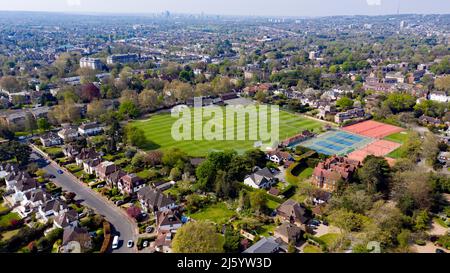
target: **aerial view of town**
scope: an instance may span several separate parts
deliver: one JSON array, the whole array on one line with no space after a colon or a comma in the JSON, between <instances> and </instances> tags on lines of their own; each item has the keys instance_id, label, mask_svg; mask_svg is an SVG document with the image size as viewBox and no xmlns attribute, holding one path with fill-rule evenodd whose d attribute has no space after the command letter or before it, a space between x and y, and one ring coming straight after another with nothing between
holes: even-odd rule
<instances>
[{"instance_id":1,"label":"aerial view of town","mask_svg":"<svg viewBox=\"0 0 450 273\"><path fill-rule=\"evenodd\" d=\"M450 253L450 1L354 0L331 1L251 0L239 7L236 1L151 1L17 0L0 2L0 253L172 253L273 254L342 253Z\"/></svg>"}]
</instances>

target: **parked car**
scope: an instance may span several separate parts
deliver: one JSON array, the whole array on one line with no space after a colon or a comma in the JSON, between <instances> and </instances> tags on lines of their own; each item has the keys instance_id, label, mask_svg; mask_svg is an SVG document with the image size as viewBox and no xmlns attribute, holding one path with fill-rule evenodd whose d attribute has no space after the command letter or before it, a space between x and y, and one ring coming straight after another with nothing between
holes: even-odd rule
<instances>
[{"instance_id":1,"label":"parked car","mask_svg":"<svg viewBox=\"0 0 450 273\"><path fill-rule=\"evenodd\" d=\"M116 235L113 240L112 247L112 249L116 249L118 248L119 240L119 236Z\"/></svg>"},{"instance_id":2,"label":"parked car","mask_svg":"<svg viewBox=\"0 0 450 273\"><path fill-rule=\"evenodd\" d=\"M315 219L314 219L311 221L311 225L318 226L320 225L320 221L319 221Z\"/></svg>"},{"instance_id":3,"label":"parked car","mask_svg":"<svg viewBox=\"0 0 450 273\"><path fill-rule=\"evenodd\" d=\"M145 229L147 233L152 233L154 229L152 226L147 226L149 227L145 227L147 228Z\"/></svg>"},{"instance_id":4,"label":"parked car","mask_svg":"<svg viewBox=\"0 0 450 273\"><path fill-rule=\"evenodd\" d=\"M131 240L130 239L127 243L127 247L130 248L132 248L134 244L135 243Z\"/></svg>"},{"instance_id":5,"label":"parked car","mask_svg":"<svg viewBox=\"0 0 450 273\"><path fill-rule=\"evenodd\" d=\"M114 203L118 206L119 206L125 203L124 202L123 200L118 200Z\"/></svg>"},{"instance_id":6,"label":"parked car","mask_svg":"<svg viewBox=\"0 0 450 273\"><path fill-rule=\"evenodd\" d=\"M447 253L443 250L438 248L435 250L435 253Z\"/></svg>"},{"instance_id":7,"label":"parked car","mask_svg":"<svg viewBox=\"0 0 450 273\"><path fill-rule=\"evenodd\" d=\"M63 171L61 170L57 170L57 173L61 175L62 173L63 175Z\"/></svg>"},{"instance_id":8,"label":"parked car","mask_svg":"<svg viewBox=\"0 0 450 273\"><path fill-rule=\"evenodd\" d=\"M143 249L144 248L148 247L148 241L144 241L142 247L143 245Z\"/></svg>"},{"instance_id":9,"label":"parked car","mask_svg":"<svg viewBox=\"0 0 450 273\"><path fill-rule=\"evenodd\" d=\"M104 184L99 184L101 185L97 185L98 190L99 189L104 187Z\"/></svg>"}]
</instances>

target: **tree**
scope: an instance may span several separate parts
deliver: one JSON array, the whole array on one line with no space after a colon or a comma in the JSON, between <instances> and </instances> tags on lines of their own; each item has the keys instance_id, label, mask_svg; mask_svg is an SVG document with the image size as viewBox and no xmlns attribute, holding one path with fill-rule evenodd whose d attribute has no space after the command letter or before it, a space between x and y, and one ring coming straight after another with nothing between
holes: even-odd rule
<instances>
[{"instance_id":1,"label":"tree","mask_svg":"<svg viewBox=\"0 0 450 273\"><path fill-rule=\"evenodd\" d=\"M411 239L411 233L409 230L405 229L403 229L400 234L397 235L397 240L401 249L407 249L409 248L409 244Z\"/></svg>"},{"instance_id":2,"label":"tree","mask_svg":"<svg viewBox=\"0 0 450 273\"><path fill-rule=\"evenodd\" d=\"M225 250L223 248L224 242L223 238L216 232L214 225L200 221L195 222L190 222L178 229L175 237L173 241L172 246L173 252L178 253L221 253Z\"/></svg>"},{"instance_id":3,"label":"tree","mask_svg":"<svg viewBox=\"0 0 450 273\"><path fill-rule=\"evenodd\" d=\"M137 207L133 205L134 206L129 207L127 210L127 214L131 217L137 219L137 216L138 218L141 212L141 210Z\"/></svg>"},{"instance_id":4,"label":"tree","mask_svg":"<svg viewBox=\"0 0 450 273\"><path fill-rule=\"evenodd\" d=\"M80 97L83 101L84 102L90 102L94 100L95 99L100 99L101 97L100 91L98 87L92 83L87 83L89 84L84 84L81 86L81 90Z\"/></svg>"},{"instance_id":5,"label":"tree","mask_svg":"<svg viewBox=\"0 0 450 273\"><path fill-rule=\"evenodd\" d=\"M363 162L363 166L358 170L358 176L362 183L366 184L367 191L368 193L385 192L388 188L390 169L389 165L386 160L382 157L378 157L370 155L365 158Z\"/></svg>"},{"instance_id":6,"label":"tree","mask_svg":"<svg viewBox=\"0 0 450 273\"><path fill-rule=\"evenodd\" d=\"M120 104L119 111L118 111L120 115L123 115L129 118L135 118L139 117L140 113L140 111L136 104L132 101L125 101Z\"/></svg>"},{"instance_id":7,"label":"tree","mask_svg":"<svg viewBox=\"0 0 450 273\"><path fill-rule=\"evenodd\" d=\"M227 228L225 234L225 239L224 248L225 252L230 253L238 253L240 244L240 238L239 234L238 234L231 229Z\"/></svg>"},{"instance_id":8,"label":"tree","mask_svg":"<svg viewBox=\"0 0 450 273\"><path fill-rule=\"evenodd\" d=\"M442 76L444 77L440 77L435 80L435 84L434 84L437 89L443 91L450 91L450 76Z\"/></svg>"},{"instance_id":9,"label":"tree","mask_svg":"<svg viewBox=\"0 0 450 273\"><path fill-rule=\"evenodd\" d=\"M19 82L15 77L11 76L5 76L0 79L0 87L3 89L9 91L7 92L15 93L20 92L22 88L20 83Z\"/></svg>"},{"instance_id":10,"label":"tree","mask_svg":"<svg viewBox=\"0 0 450 273\"><path fill-rule=\"evenodd\" d=\"M428 211L424 210L421 210L416 213L414 217L414 228L417 230L424 230L428 229L429 225L430 218L429 217Z\"/></svg>"},{"instance_id":11,"label":"tree","mask_svg":"<svg viewBox=\"0 0 450 273\"><path fill-rule=\"evenodd\" d=\"M363 229L365 220L367 219L362 215L357 213L354 213L344 209L333 210L332 212L328 217L329 221L346 232L350 232L359 231Z\"/></svg>"},{"instance_id":12,"label":"tree","mask_svg":"<svg viewBox=\"0 0 450 273\"><path fill-rule=\"evenodd\" d=\"M345 96L336 101L336 106L340 108L340 109L345 111L346 110L350 109L353 106L354 102L349 98Z\"/></svg>"},{"instance_id":13,"label":"tree","mask_svg":"<svg viewBox=\"0 0 450 273\"><path fill-rule=\"evenodd\" d=\"M139 106L147 111L150 111L155 109L159 106L158 99L158 94L153 90L145 90L140 93L138 98L139 102Z\"/></svg>"},{"instance_id":14,"label":"tree","mask_svg":"<svg viewBox=\"0 0 450 273\"><path fill-rule=\"evenodd\" d=\"M47 119L45 118L39 118L37 121L37 126L39 130L46 131L50 129L51 127L51 126Z\"/></svg>"},{"instance_id":15,"label":"tree","mask_svg":"<svg viewBox=\"0 0 450 273\"><path fill-rule=\"evenodd\" d=\"M257 92L255 96L255 99L259 102L264 102L266 98L267 97L265 92L260 90L260 91Z\"/></svg>"},{"instance_id":16,"label":"tree","mask_svg":"<svg viewBox=\"0 0 450 273\"><path fill-rule=\"evenodd\" d=\"M130 126L127 126L125 131L126 139L127 143L133 146L139 147L143 147L147 143L146 138L144 133L141 129L134 126L128 125Z\"/></svg>"},{"instance_id":17,"label":"tree","mask_svg":"<svg viewBox=\"0 0 450 273\"><path fill-rule=\"evenodd\" d=\"M439 145L439 139L435 135L431 133L427 133L422 144L422 154L426 160L429 165L433 166L436 161L437 163L437 158L440 151L439 148L438 143Z\"/></svg>"},{"instance_id":18,"label":"tree","mask_svg":"<svg viewBox=\"0 0 450 273\"><path fill-rule=\"evenodd\" d=\"M250 195L250 204L253 211L258 212L263 212L264 210L267 206L267 199L266 195L263 191L259 190L258 191L252 192Z\"/></svg>"},{"instance_id":19,"label":"tree","mask_svg":"<svg viewBox=\"0 0 450 273\"><path fill-rule=\"evenodd\" d=\"M37 128L37 124L35 119L33 115L29 112L28 111L25 115L25 119L24 123L25 131L30 133L33 134L34 130L38 129Z\"/></svg>"},{"instance_id":20,"label":"tree","mask_svg":"<svg viewBox=\"0 0 450 273\"><path fill-rule=\"evenodd\" d=\"M393 113L398 113L404 111L411 111L416 103L416 99L413 96L409 94L399 93L390 93L387 98L383 103L384 105L388 106Z\"/></svg>"},{"instance_id":21,"label":"tree","mask_svg":"<svg viewBox=\"0 0 450 273\"><path fill-rule=\"evenodd\" d=\"M96 99L89 103L87 107L87 116L92 119L97 120L99 119L101 115L105 114L107 110L105 104L103 100Z\"/></svg>"},{"instance_id":22,"label":"tree","mask_svg":"<svg viewBox=\"0 0 450 273\"><path fill-rule=\"evenodd\" d=\"M154 166L158 165L162 163L163 153L159 150L154 150L156 151L151 151L147 153L147 160L149 165L154 167Z\"/></svg>"}]
</instances>

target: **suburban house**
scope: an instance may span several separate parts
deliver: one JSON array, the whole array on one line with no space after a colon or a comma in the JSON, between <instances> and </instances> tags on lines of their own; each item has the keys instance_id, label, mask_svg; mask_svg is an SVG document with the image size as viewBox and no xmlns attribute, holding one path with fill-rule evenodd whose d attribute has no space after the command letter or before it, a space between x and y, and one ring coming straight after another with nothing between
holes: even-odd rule
<instances>
[{"instance_id":1,"label":"suburban house","mask_svg":"<svg viewBox=\"0 0 450 273\"><path fill-rule=\"evenodd\" d=\"M57 133L60 138L66 142L69 142L75 140L79 137L79 133L77 127L74 127L70 126L65 128L64 128Z\"/></svg>"},{"instance_id":2,"label":"suburban house","mask_svg":"<svg viewBox=\"0 0 450 273\"><path fill-rule=\"evenodd\" d=\"M64 202L57 199L53 199L48 201L44 204L39 206L38 213L41 216L39 217L45 221L48 221L50 217L57 216L64 212L66 212L68 209L67 205Z\"/></svg>"},{"instance_id":3,"label":"suburban house","mask_svg":"<svg viewBox=\"0 0 450 273\"><path fill-rule=\"evenodd\" d=\"M281 164L284 162L291 161L295 160L294 159L290 153L278 150L270 152L269 151L266 155L266 158L271 161L277 164Z\"/></svg>"},{"instance_id":4,"label":"suburban house","mask_svg":"<svg viewBox=\"0 0 450 273\"><path fill-rule=\"evenodd\" d=\"M89 251L92 247L92 242L91 238L87 229L83 227L68 226L64 228L62 245L60 251L64 253L83 253Z\"/></svg>"},{"instance_id":5,"label":"suburban house","mask_svg":"<svg viewBox=\"0 0 450 273\"><path fill-rule=\"evenodd\" d=\"M66 145L65 145L62 150L64 155L69 158L72 159L76 157L76 156L80 154L80 152L79 148L70 144Z\"/></svg>"},{"instance_id":6,"label":"suburban house","mask_svg":"<svg viewBox=\"0 0 450 273\"><path fill-rule=\"evenodd\" d=\"M101 158L95 158L91 159L88 159L83 162L83 168L84 172L91 175L96 173L96 170L98 166L99 166L101 162Z\"/></svg>"},{"instance_id":7,"label":"suburban house","mask_svg":"<svg viewBox=\"0 0 450 273\"><path fill-rule=\"evenodd\" d=\"M356 108L343 112L337 113L335 116L335 122L338 123L343 123L350 120L361 118L365 117L365 112L363 108Z\"/></svg>"},{"instance_id":8,"label":"suburban house","mask_svg":"<svg viewBox=\"0 0 450 273\"><path fill-rule=\"evenodd\" d=\"M155 212L160 211L164 211L171 210L177 207L176 203L172 199L161 192L153 188L146 186L139 190L137 194L138 199L142 206L145 211Z\"/></svg>"},{"instance_id":9,"label":"suburban house","mask_svg":"<svg viewBox=\"0 0 450 273\"><path fill-rule=\"evenodd\" d=\"M167 210L163 211L160 211L156 212L156 222L157 232L171 232L175 230L176 230L182 226L182 222L176 213L171 210Z\"/></svg>"},{"instance_id":10,"label":"suburban house","mask_svg":"<svg viewBox=\"0 0 450 273\"><path fill-rule=\"evenodd\" d=\"M270 170L267 167L263 169L259 169L255 172L247 176L244 181L244 184L251 187L258 189L268 189L275 184L276 184L277 180L276 179Z\"/></svg>"},{"instance_id":11,"label":"suburban house","mask_svg":"<svg viewBox=\"0 0 450 273\"><path fill-rule=\"evenodd\" d=\"M420 124L427 126L428 125L438 126L443 124L443 123L439 118L435 118L423 115L418 119L418 120Z\"/></svg>"},{"instance_id":12,"label":"suburban house","mask_svg":"<svg viewBox=\"0 0 450 273\"><path fill-rule=\"evenodd\" d=\"M281 252L280 243L276 238L272 237L262 237L260 240L244 251L243 253L249 253L253 254L262 253L276 253Z\"/></svg>"},{"instance_id":13,"label":"suburban house","mask_svg":"<svg viewBox=\"0 0 450 273\"><path fill-rule=\"evenodd\" d=\"M78 214L75 210L71 209L68 210L63 212L54 218L54 222L53 223L56 228L74 227L78 226Z\"/></svg>"},{"instance_id":14,"label":"suburban house","mask_svg":"<svg viewBox=\"0 0 450 273\"><path fill-rule=\"evenodd\" d=\"M104 161L99 164L96 169L96 176L101 180L106 180L109 175L117 171L118 171L118 167L116 166L114 162L106 161Z\"/></svg>"},{"instance_id":15,"label":"suburban house","mask_svg":"<svg viewBox=\"0 0 450 273\"><path fill-rule=\"evenodd\" d=\"M312 184L318 187L327 191L334 191L338 188L338 183L340 180L347 181L351 178L361 164L357 161L348 159L347 157L333 156L318 164L313 172L312 180Z\"/></svg>"},{"instance_id":16,"label":"suburban house","mask_svg":"<svg viewBox=\"0 0 450 273\"><path fill-rule=\"evenodd\" d=\"M29 179L32 177L26 172L18 171L15 168L14 171L9 171L5 177L4 177L6 185L6 189L7 191L14 190L15 187L18 181Z\"/></svg>"},{"instance_id":17,"label":"suburban house","mask_svg":"<svg viewBox=\"0 0 450 273\"><path fill-rule=\"evenodd\" d=\"M91 136L100 134L103 130L99 123L94 122L92 123L85 123L79 126L78 129L79 134L83 136Z\"/></svg>"},{"instance_id":18,"label":"suburban house","mask_svg":"<svg viewBox=\"0 0 450 273\"><path fill-rule=\"evenodd\" d=\"M431 92L429 96L430 100L438 102L446 103L446 102L450 101L450 96L447 96L446 92L440 91L433 91L435 92Z\"/></svg>"},{"instance_id":19,"label":"suburban house","mask_svg":"<svg viewBox=\"0 0 450 273\"><path fill-rule=\"evenodd\" d=\"M120 178L118 183L118 187L121 192L124 193L131 195L137 192L142 188L145 187L145 181L141 178L139 177L135 174L128 174Z\"/></svg>"},{"instance_id":20,"label":"suburban house","mask_svg":"<svg viewBox=\"0 0 450 273\"><path fill-rule=\"evenodd\" d=\"M76 164L79 166L81 166L85 160L100 158L100 154L95 151L95 149L91 148L83 148L79 154L75 156Z\"/></svg>"},{"instance_id":21,"label":"suburban house","mask_svg":"<svg viewBox=\"0 0 450 273\"><path fill-rule=\"evenodd\" d=\"M303 231L301 228L294 224L287 222L285 222L278 226L274 232L274 237L280 238L283 242L287 244L291 244L291 243L295 245L302 237Z\"/></svg>"},{"instance_id":22,"label":"suburban house","mask_svg":"<svg viewBox=\"0 0 450 273\"><path fill-rule=\"evenodd\" d=\"M61 145L63 141L62 140L57 134L53 133L49 133L40 137L40 140L43 146L45 147L49 147Z\"/></svg>"},{"instance_id":23,"label":"suburban house","mask_svg":"<svg viewBox=\"0 0 450 273\"><path fill-rule=\"evenodd\" d=\"M288 199L276 209L277 215L279 217L284 221L288 222L289 223L294 224L301 228L303 231L307 231L307 230L306 226L309 219L306 212L306 209L303 207L298 203L291 199Z\"/></svg>"},{"instance_id":24,"label":"suburban house","mask_svg":"<svg viewBox=\"0 0 450 273\"><path fill-rule=\"evenodd\" d=\"M41 206L49 201L53 199L51 195L41 189L37 189L27 192L23 195L21 195L22 199L20 200L15 200L21 203L20 204L17 208L17 211L22 218L24 218L28 216L28 215L36 210Z\"/></svg>"},{"instance_id":25,"label":"suburban house","mask_svg":"<svg viewBox=\"0 0 450 273\"><path fill-rule=\"evenodd\" d=\"M121 179L126 175L127 175L125 172L120 169L119 169L112 173L111 173L107 176L105 180L107 184L110 188L113 188L118 187L118 184Z\"/></svg>"}]
</instances>

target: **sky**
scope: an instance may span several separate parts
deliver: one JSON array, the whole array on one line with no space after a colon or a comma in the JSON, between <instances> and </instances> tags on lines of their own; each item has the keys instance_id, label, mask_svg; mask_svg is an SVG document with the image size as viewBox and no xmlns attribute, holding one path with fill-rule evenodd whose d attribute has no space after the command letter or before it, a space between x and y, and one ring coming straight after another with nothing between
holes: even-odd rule
<instances>
[{"instance_id":1,"label":"sky","mask_svg":"<svg viewBox=\"0 0 450 273\"><path fill-rule=\"evenodd\" d=\"M398 9L402 13L418 13L425 14L450 13L450 0L0 0L0 10L41 11L87 13L159 13L167 10L173 13L205 14L224 15L276 16L322 16L345 15L369 15L396 14Z\"/></svg>"}]
</instances>

